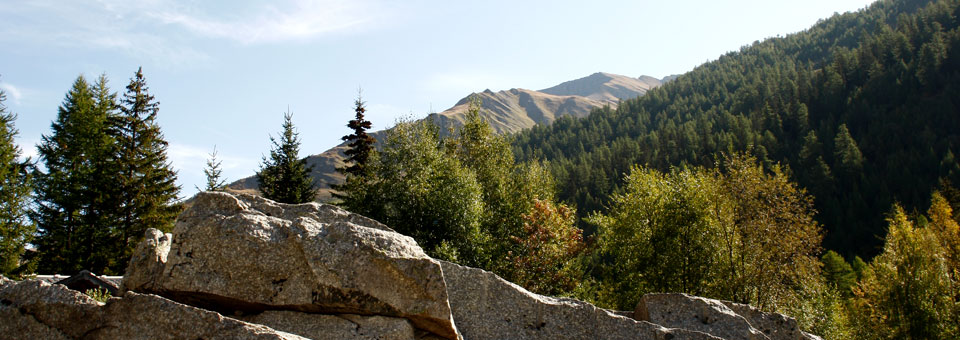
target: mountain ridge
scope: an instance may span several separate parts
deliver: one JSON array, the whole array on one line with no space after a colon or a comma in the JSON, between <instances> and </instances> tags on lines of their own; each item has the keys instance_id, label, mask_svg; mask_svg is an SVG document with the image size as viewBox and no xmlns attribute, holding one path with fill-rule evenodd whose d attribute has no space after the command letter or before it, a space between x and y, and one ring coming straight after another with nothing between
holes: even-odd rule
<instances>
[{"instance_id":1,"label":"mountain ridge","mask_svg":"<svg viewBox=\"0 0 960 340\"><path fill-rule=\"evenodd\" d=\"M606 106L615 107L622 100L636 98L667 81L675 79L677 75L671 75L660 79L644 75L636 78L604 72L596 72L588 76L568 81L539 91L517 88L495 92L488 89L478 93L472 93L458 101L454 106L439 113L432 113L422 119L431 119L445 131L463 124L472 97L476 96L480 99L481 115L494 129L497 133L505 134L518 132L540 124L549 125L559 117L568 115L579 118L589 115L593 109ZM328 202L331 198L329 185L343 182L344 178L335 168L344 166L346 144L343 143L323 152L306 157L307 164L314 167L311 174L320 189L318 200ZM250 176L230 183L228 187L231 191L252 193L257 191L258 184L255 176ZM381 138L389 128L369 133L375 138Z\"/></svg>"}]
</instances>

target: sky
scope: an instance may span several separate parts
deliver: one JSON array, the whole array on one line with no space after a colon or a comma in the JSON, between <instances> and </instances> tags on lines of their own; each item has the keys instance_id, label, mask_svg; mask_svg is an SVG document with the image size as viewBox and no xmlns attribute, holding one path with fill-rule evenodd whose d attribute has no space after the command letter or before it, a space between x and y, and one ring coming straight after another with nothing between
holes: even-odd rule
<instances>
[{"instance_id":1,"label":"sky","mask_svg":"<svg viewBox=\"0 0 960 340\"><path fill-rule=\"evenodd\" d=\"M515 88L542 89L600 71L636 77L646 75L659 78L684 72L755 41L801 31L831 15L865 8L872 0L747 1L638 0L610 1L474 1L284 0L260 1L129 0L0 0L0 87L7 95L7 109L17 114L18 142L25 155L36 159L36 145L51 132L50 125L74 80L81 74L91 80L105 73L112 90L120 93L141 66L151 92L160 104L158 120L169 146L168 157L177 172L182 198L191 196L206 183L202 168L215 146L228 183L254 174L271 145L269 139L280 132L284 112L290 111L301 138L301 156L320 153L340 143L359 91L367 104L367 116L377 131L392 126L400 117L419 118L431 112L441 112L472 92Z\"/></svg>"}]
</instances>

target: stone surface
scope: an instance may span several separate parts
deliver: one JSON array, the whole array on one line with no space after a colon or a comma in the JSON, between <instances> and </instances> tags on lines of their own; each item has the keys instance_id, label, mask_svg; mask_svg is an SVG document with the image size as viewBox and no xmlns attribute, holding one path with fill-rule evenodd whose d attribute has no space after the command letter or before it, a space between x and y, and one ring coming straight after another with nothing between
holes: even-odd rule
<instances>
[{"instance_id":1,"label":"stone surface","mask_svg":"<svg viewBox=\"0 0 960 340\"><path fill-rule=\"evenodd\" d=\"M128 292L121 298L111 298L106 304L98 302L84 294L59 285L53 285L38 281L21 281L3 285L0 289L0 330L4 330L0 338L11 336L20 339L190 339L304 339L298 336L277 331L265 326L252 324L221 316L217 313L181 304L161 297Z\"/></svg>"},{"instance_id":2,"label":"stone surface","mask_svg":"<svg viewBox=\"0 0 960 340\"><path fill-rule=\"evenodd\" d=\"M725 305L738 314L742 316L756 329L771 339L787 339L791 340L798 339L819 339L819 337L801 331L796 319L777 313L767 313L748 305L725 301L720 301Z\"/></svg>"},{"instance_id":3,"label":"stone surface","mask_svg":"<svg viewBox=\"0 0 960 340\"><path fill-rule=\"evenodd\" d=\"M322 314L312 314L290 311L266 311L256 315L243 317L243 321L265 325L274 329L313 339L398 340L412 340L416 338L414 328L407 319L379 316L366 316L351 314L332 315Z\"/></svg>"},{"instance_id":4,"label":"stone surface","mask_svg":"<svg viewBox=\"0 0 960 340\"><path fill-rule=\"evenodd\" d=\"M110 299L103 308L104 320L102 325L85 337L91 339L261 339L305 339L299 336L275 330L266 326L249 323L223 316L215 312L181 304L155 295L126 292L123 297Z\"/></svg>"},{"instance_id":5,"label":"stone surface","mask_svg":"<svg viewBox=\"0 0 960 340\"><path fill-rule=\"evenodd\" d=\"M41 323L31 316L22 313L16 308L0 304L0 340L18 340L26 338L37 339L65 340L69 338L58 330Z\"/></svg>"},{"instance_id":6,"label":"stone surface","mask_svg":"<svg viewBox=\"0 0 960 340\"><path fill-rule=\"evenodd\" d=\"M51 285L45 282L30 280L4 284L0 290L0 300L4 306L16 309L25 316L32 318L42 324L57 330L69 338L80 338L100 325L103 317L101 308L103 304L82 293L69 289L62 285Z\"/></svg>"},{"instance_id":7,"label":"stone surface","mask_svg":"<svg viewBox=\"0 0 960 340\"><path fill-rule=\"evenodd\" d=\"M680 329L671 329L650 323L631 319L577 300L547 297L534 294L489 272L441 261L450 298L450 303L458 328L466 340L492 339L718 339L704 333Z\"/></svg>"},{"instance_id":8,"label":"stone surface","mask_svg":"<svg viewBox=\"0 0 960 340\"><path fill-rule=\"evenodd\" d=\"M734 340L752 340L767 339L769 338L753 327L747 319L737 313L720 301L716 300L676 293L666 294L647 294L642 297L635 310L634 316L637 320L648 321L659 325L703 332L725 339Z\"/></svg>"},{"instance_id":9,"label":"stone surface","mask_svg":"<svg viewBox=\"0 0 960 340\"><path fill-rule=\"evenodd\" d=\"M162 274L172 242L172 234L168 233L163 233L155 228L149 228L146 232L143 239L133 254L127 268L135 268L135 270L127 270L126 274L121 285L121 293L130 290L139 290L150 291L159 288L154 286Z\"/></svg>"},{"instance_id":10,"label":"stone surface","mask_svg":"<svg viewBox=\"0 0 960 340\"><path fill-rule=\"evenodd\" d=\"M296 205L280 204L255 196L207 192L196 195L192 206L180 215L173 233L173 239L162 273L153 283L131 283L126 289L157 294L188 304L218 311L230 315L237 313L253 314L268 310L290 310L315 313L340 314L371 314L407 318L417 327L450 339L458 337L449 306L440 264L427 256L412 238L395 233L389 228L363 216L352 214L333 206L313 203ZM138 266L132 262L126 273L135 277L146 277ZM148 257L152 256L149 247L144 247Z\"/></svg>"}]
</instances>

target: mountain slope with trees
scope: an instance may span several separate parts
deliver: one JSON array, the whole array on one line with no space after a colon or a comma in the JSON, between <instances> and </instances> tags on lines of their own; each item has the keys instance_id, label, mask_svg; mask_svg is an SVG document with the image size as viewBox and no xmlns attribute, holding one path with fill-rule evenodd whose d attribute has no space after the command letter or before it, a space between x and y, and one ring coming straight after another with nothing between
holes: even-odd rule
<instances>
[{"instance_id":1,"label":"mountain slope with trees","mask_svg":"<svg viewBox=\"0 0 960 340\"><path fill-rule=\"evenodd\" d=\"M550 124L559 117L567 115L585 118L593 109L607 105L615 107L619 101L637 97L662 84L661 80L648 76L636 78L607 73L598 72L589 76L565 82L550 88L538 91L523 89L516 89L494 92L489 90L471 94L463 98L454 106L442 112L430 114L426 119L434 122L441 128L440 133L446 136L448 128L461 127L467 121L471 98L476 97L480 99L481 117L490 124L496 133L514 133L538 124ZM332 199L330 185L337 185L344 182L344 175L335 169L345 166L347 142L330 149L305 158L306 163L313 169L310 175L319 186L318 200L327 201ZM255 175L232 182L227 186L232 190L256 193L258 186ZM382 142L386 137L386 130L369 133L372 137ZM670 77L664 78L663 82L674 78Z\"/></svg>"},{"instance_id":2,"label":"mountain slope with trees","mask_svg":"<svg viewBox=\"0 0 960 340\"><path fill-rule=\"evenodd\" d=\"M882 213L897 201L909 211L922 208L941 177L958 183L960 171L955 155L960 149L960 33L958 29L958 1L880 1L859 12L834 15L799 33L756 42L701 66L667 84L613 108L600 108L584 119L562 117L549 126L537 126L518 135L513 145L519 160L548 160L560 186L558 195L567 202L574 203L582 214L602 210L611 194L620 191L623 176L635 164L665 171L674 166L696 165L713 166L723 153L749 151L768 167L778 162L789 167L790 176L814 195L817 218L827 230L824 246L848 256L877 254L886 225Z\"/></svg>"}]
</instances>

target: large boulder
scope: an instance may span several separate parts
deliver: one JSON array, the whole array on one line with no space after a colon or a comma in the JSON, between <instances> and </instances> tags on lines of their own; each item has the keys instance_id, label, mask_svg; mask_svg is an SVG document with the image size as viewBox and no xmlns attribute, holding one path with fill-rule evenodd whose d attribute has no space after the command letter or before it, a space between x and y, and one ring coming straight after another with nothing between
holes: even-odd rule
<instances>
[{"instance_id":1,"label":"large boulder","mask_svg":"<svg viewBox=\"0 0 960 340\"><path fill-rule=\"evenodd\" d=\"M242 317L243 321L264 325L275 329L313 339L392 340L416 340L416 333L414 328L407 319L379 316L364 316L352 314L331 315L323 314L312 314L290 311L266 311L256 315Z\"/></svg>"},{"instance_id":2,"label":"large boulder","mask_svg":"<svg viewBox=\"0 0 960 340\"><path fill-rule=\"evenodd\" d=\"M313 313L382 315L409 319L415 327L449 339L459 338L447 300L447 292L440 264L426 255L412 238L398 234L380 223L329 205L312 203L296 205L281 204L251 195L205 192L197 195L191 207L179 216L172 237L172 243L164 261L160 241L146 241L137 252L136 259L156 259L164 270L156 276L152 265L138 265L132 262L126 274L136 279L124 284L125 289L161 295L188 304L229 314L254 314L269 310L289 310Z\"/></svg>"},{"instance_id":3,"label":"large boulder","mask_svg":"<svg viewBox=\"0 0 960 340\"><path fill-rule=\"evenodd\" d=\"M172 235L169 233L163 233L156 229L150 228L145 233L144 238L138 246L137 251L132 255L128 265L128 269L123 279L121 286L121 291L126 291L129 287L144 291L154 291L159 289L156 284L163 273L164 268L170 249L172 241Z\"/></svg>"},{"instance_id":4,"label":"large boulder","mask_svg":"<svg viewBox=\"0 0 960 340\"><path fill-rule=\"evenodd\" d=\"M668 328L648 322L634 320L577 300L542 296L532 293L489 272L442 261L452 311L459 330L466 340L494 339L719 339L708 334L689 330Z\"/></svg>"},{"instance_id":5,"label":"large boulder","mask_svg":"<svg viewBox=\"0 0 960 340\"><path fill-rule=\"evenodd\" d=\"M62 285L51 285L45 282L31 280L5 284L0 290L0 317L1 339L189 339L287 339L292 340L304 338L272 329L268 327L244 322L223 316L217 313L185 305L157 296L128 292L121 298L112 298L105 304L97 301L80 292L69 289Z\"/></svg>"},{"instance_id":6,"label":"large boulder","mask_svg":"<svg viewBox=\"0 0 960 340\"><path fill-rule=\"evenodd\" d=\"M700 331L727 339L751 339L798 340L802 339L819 340L817 336L801 331L795 319L781 314L763 312L749 305L682 294L670 293L672 294L647 294L642 297L634 313L635 319L648 321L668 327L674 327Z\"/></svg>"},{"instance_id":7,"label":"large boulder","mask_svg":"<svg viewBox=\"0 0 960 340\"><path fill-rule=\"evenodd\" d=\"M771 339L782 339L799 340L803 339L814 340L819 340L820 337L801 331L796 319L782 314L764 312L749 305L725 301L720 301L725 305L738 314L742 316L756 329Z\"/></svg>"}]
</instances>

